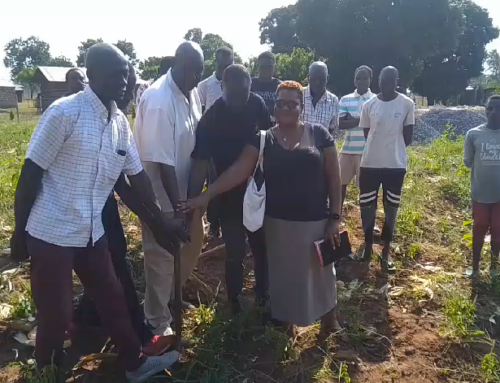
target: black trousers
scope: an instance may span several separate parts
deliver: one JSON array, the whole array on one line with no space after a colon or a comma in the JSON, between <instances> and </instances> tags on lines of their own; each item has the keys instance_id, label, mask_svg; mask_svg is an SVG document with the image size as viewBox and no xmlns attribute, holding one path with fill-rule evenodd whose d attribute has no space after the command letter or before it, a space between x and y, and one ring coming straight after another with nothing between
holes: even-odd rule
<instances>
[{"instance_id":1,"label":"black trousers","mask_svg":"<svg viewBox=\"0 0 500 383\"><path fill-rule=\"evenodd\" d=\"M248 236L248 240L254 259L254 264L255 286L254 284L255 295L257 299L266 299L268 292L268 270L264 230L261 229L253 233L250 232L244 227L242 217L236 218L229 218L221 217L221 223L222 235L225 245L226 254L225 265L225 276L227 292L229 300L235 299L241 294L243 286L243 281L244 261L246 254L246 239Z\"/></svg>"},{"instance_id":2,"label":"black trousers","mask_svg":"<svg viewBox=\"0 0 500 383\"><path fill-rule=\"evenodd\" d=\"M218 212L218 199L217 197L209 202L207 209L207 221L209 222L211 230L218 230L220 227L220 222ZM215 167L212 161L210 162L209 169L208 180L209 184L214 183L217 178Z\"/></svg>"},{"instance_id":3,"label":"black trousers","mask_svg":"<svg viewBox=\"0 0 500 383\"><path fill-rule=\"evenodd\" d=\"M145 323L144 312L138 298L133 279L132 279L126 258L127 252L127 243L119 214L117 202L112 194L108 199L102 213L103 224L108 242L108 249L110 253L115 274L123 289L128 310L132 321L133 329L143 344L147 343L152 339L153 335ZM84 325L97 326L101 324L101 321L94 303L85 290L83 296L75 312L75 321Z\"/></svg>"},{"instance_id":4,"label":"black trousers","mask_svg":"<svg viewBox=\"0 0 500 383\"><path fill-rule=\"evenodd\" d=\"M406 169L366 168L361 167L360 170L359 187L360 193L360 203L362 223L366 244L373 245L373 232L376 218L378 193L381 185L383 190L383 198L385 218L381 239L386 242L392 241L394 233L396 219L401 200L402 190L406 172Z\"/></svg>"}]
</instances>

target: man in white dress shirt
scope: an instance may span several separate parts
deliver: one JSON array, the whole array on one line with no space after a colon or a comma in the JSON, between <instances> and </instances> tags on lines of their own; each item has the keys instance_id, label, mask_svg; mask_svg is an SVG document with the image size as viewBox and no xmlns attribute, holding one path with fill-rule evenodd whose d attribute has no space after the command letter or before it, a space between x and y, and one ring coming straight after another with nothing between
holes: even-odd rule
<instances>
[{"instance_id":1,"label":"man in white dress shirt","mask_svg":"<svg viewBox=\"0 0 500 383\"><path fill-rule=\"evenodd\" d=\"M203 72L203 52L198 44L191 42L183 42L176 51L174 65L167 74L156 81L143 95L138 109L134 133L142 163L151 180L155 194L166 217L184 221L188 219L178 210L179 201L187 199L188 180L191 162L191 154L195 146L195 138L197 125L202 113L199 97L196 89ZM171 324L172 318L168 303L174 294L174 256L159 245L146 225L142 225L146 283L146 292L144 308L146 320L152 328L155 335L167 335L172 334ZM181 250L182 273L181 278L183 284L187 281L195 265L201 251L203 239L203 226L200 214L192 216L189 223L191 242L183 246ZM190 304L184 303L184 308L193 308Z\"/></svg>"},{"instance_id":2,"label":"man in white dress shirt","mask_svg":"<svg viewBox=\"0 0 500 383\"><path fill-rule=\"evenodd\" d=\"M227 47L222 47L217 50L215 55L216 63L216 70L212 75L199 83L198 90L201 104L204 112L210 108L218 98L222 97L222 77L224 70L234 62L234 55L232 50Z\"/></svg>"},{"instance_id":3,"label":"man in white dress shirt","mask_svg":"<svg viewBox=\"0 0 500 383\"><path fill-rule=\"evenodd\" d=\"M151 210L158 210L150 182L142 167L127 119L117 107L115 101L124 97L129 72L128 64L123 54L114 46L102 43L95 45L88 50L86 62L89 85L84 91L54 102L43 115L32 136L16 192L15 205L15 230L11 243L13 257L17 259L31 257L31 283L33 296L37 309L38 326L36 348L36 360L39 369L52 364L60 366L65 333L72 319L72 271L74 270L95 303L107 332L118 347L118 358L130 383L140 383L173 364L180 356L175 351L159 357L146 358L141 351L141 342L134 332L125 301L123 290L114 273L102 221L103 207L120 174L124 172L137 196Z\"/></svg>"},{"instance_id":4,"label":"man in white dress shirt","mask_svg":"<svg viewBox=\"0 0 500 383\"><path fill-rule=\"evenodd\" d=\"M309 71L309 84L304 91L304 98L303 121L312 124L321 124L332 133L336 131L339 125L339 101L337 96L327 90L326 86L328 82L328 66L323 62L318 61L311 64Z\"/></svg>"}]
</instances>

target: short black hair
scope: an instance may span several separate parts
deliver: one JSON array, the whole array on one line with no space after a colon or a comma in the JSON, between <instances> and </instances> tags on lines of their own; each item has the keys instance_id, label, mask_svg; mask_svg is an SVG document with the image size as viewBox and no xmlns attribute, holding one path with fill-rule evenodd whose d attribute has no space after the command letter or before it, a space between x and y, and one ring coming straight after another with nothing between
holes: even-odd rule
<instances>
[{"instance_id":1,"label":"short black hair","mask_svg":"<svg viewBox=\"0 0 500 383\"><path fill-rule=\"evenodd\" d=\"M160 75L166 74L171 67L173 66L174 60L175 58L172 56L167 56L161 58L159 66L158 71Z\"/></svg>"},{"instance_id":2,"label":"short black hair","mask_svg":"<svg viewBox=\"0 0 500 383\"><path fill-rule=\"evenodd\" d=\"M218 48L216 52L216 57L218 57L220 55L233 55L233 51L230 47L224 46L219 48Z\"/></svg>"},{"instance_id":3,"label":"short black hair","mask_svg":"<svg viewBox=\"0 0 500 383\"><path fill-rule=\"evenodd\" d=\"M85 77L85 75L81 69L79 68L72 68L68 70L65 76L66 83L68 81L69 75L70 73L78 71L79 72Z\"/></svg>"},{"instance_id":4,"label":"short black hair","mask_svg":"<svg viewBox=\"0 0 500 383\"><path fill-rule=\"evenodd\" d=\"M366 70L369 74L371 80L373 77L373 70L369 66L363 65L359 67L355 70L355 76L359 71L364 70Z\"/></svg>"},{"instance_id":5,"label":"short black hair","mask_svg":"<svg viewBox=\"0 0 500 383\"><path fill-rule=\"evenodd\" d=\"M262 59L269 59L274 61L275 63L275 55L270 51L266 51L262 53L258 56L258 61L260 61Z\"/></svg>"},{"instance_id":6,"label":"short black hair","mask_svg":"<svg viewBox=\"0 0 500 383\"><path fill-rule=\"evenodd\" d=\"M251 76L249 72L246 67L240 64L233 64L229 66L224 70L222 79L224 83L230 82L235 80L239 80L243 78L245 78L251 81Z\"/></svg>"}]
</instances>

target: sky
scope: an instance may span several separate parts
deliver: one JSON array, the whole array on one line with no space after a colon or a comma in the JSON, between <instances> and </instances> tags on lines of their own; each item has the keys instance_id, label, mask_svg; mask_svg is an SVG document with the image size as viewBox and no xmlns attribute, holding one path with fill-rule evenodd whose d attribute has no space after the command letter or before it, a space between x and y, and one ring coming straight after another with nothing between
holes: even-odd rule
<instances>
[{"instance_id":1,"label":"sky","mask_svg":"<svg viewBox=\"0 0 500 383\"><path fill-rule=\"evenodd\" d=\"M115 42L120 39L125 39L133 43L139 59L144 59L151 56L161 56L172 55L188 30L196 27L201 28L203 32L219 34L226 41L232 44L235 50L245 59L257 55L268 48L260 45L259 21L266 16L271 9L292 4L294 0L254 0L248 3L232 0L142 0L138 1L124 0L88 0L83 3L71 3L61 0L24 0L17 6L30 11L22 12L17 16L3 15L0 24L0 80L9 80L9 72L3 65L4 52L3 47L12 39L20 37L25 38L34 35L50 44L52 56L64 55L75 61L79 43L89 38L102 38L107 42ZM495 25L500 27L500 0L475 0L480 5L488 9ZM500 50L500 38L487 47Z\"/></svg>"}]
</instances>

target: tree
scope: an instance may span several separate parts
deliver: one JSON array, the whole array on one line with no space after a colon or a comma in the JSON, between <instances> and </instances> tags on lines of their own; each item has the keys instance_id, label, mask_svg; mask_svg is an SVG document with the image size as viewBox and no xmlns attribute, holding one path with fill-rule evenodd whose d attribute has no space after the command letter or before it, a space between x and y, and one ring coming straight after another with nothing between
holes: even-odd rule
<instances>
[{"instance_id":1,"label":"tree","mask_svg":"<svg viewBox=\"0 0 500 383\"><path fill-rule=\"evenodd\" d=\"M35 78L35 76L36 68L24 68L18 73L14 79L15 82L29 88L30 90L30 98L33 99L33 95L35 91L39 88L38 83Z\"/></svg>"},{"instance_id":2,"label":"tree","mask_svg":"<svg viewBox=\"0 0 500 383\"><path fill-rule=\"evenodd\" d=\"M220 35L216 34L210 33L203 35L201 28L191 28L185 35L186 40L195 42L199 44L203 50L205 62L205 66L203 78L207 78L214 72L215 68L215 54L217 50L222 47L227 47L233 50L233 46L224 40ZM234 51L234 59L236 63L242 63L241 57Z\"/></svg>"},{"instance_id":3,"label":"tree","mask_svg":"<svg viewBox=\"0 0 500 383\"><path fill-rule=\"evenodd\" d=\"M161 57L157 57L153 56L148 58L143 61L142 60L139 64L140 77L144 80L154 79L157 75L161 59Z\"/></svg>"},{"instance_id":4,"label":"tree","mask_svg":"<svg viewBox=\"0 0 500 383\"><path fill-rule=\"evenodd\" d=\"M496 82L500 84L500 56L499 52L495 49L488 53L486 62L489 70L491 74L491 79Z\"/></svg>"},{"instance_id":5,"label":"tree","mask_svg":"<svg viewBox=\"0 0 500 383\"><path fill-rule=\"evenodd\" d=\"M138 62L137 57L133 43L126 40L119 40L114 45L121 50L129 61L135 66ZM78 48L79 53L76 62L78 67L85 67L85 58L87 50L92 46L98 43L103 43L102 37L97 39L88 39L85 41L81 42Z\"/></svg>"},{"instance_id":6,"label":"tree","mask_svg":"<svg viewBox=\"0 0 500 383\"><path fill-rule=\"evenodd\" d=\"M462 12L449 0L335 0L299 0L297 4L297 35L318 55L328 59L331 79L335 79L333 85L336 92L342 94L352 91L354 70L361 65L370 65L377 74L384 66L393 65L399 69L401 86L406 88L421 71L426 58L455 48L462 28ZM356 25L356 34L351 30Z\"/></svg>"},{"instance_id":7,"label":"tree","mask_svg":"<svg viewBox=\"0 0 500 383\"><path fill-rule=\"evenodd\" d=\"M52 66L67 67L73 67L74 65L72 61L68 58L65 56L61 55L50 59L50 61L48 65Z\"/></svg>"},{"instance_id":8,"label":"tree","mask_svg":"<svg viewBox=\"0 0 500 383\"><path fill-rule=\"evenodd\" d=\"M276 73L277 77L283 80L293 80L301 83L305 85L306 83L310 64L314 61L314 53L305 50L301 48L295 48L291 55L285 54L278 54L276 57Z\"/></svg>"},{"instance_id":9,"label":"tree","mask_svg":"<svg viewBox=\"0 0 500 383\"><path fill-rule=\"evenodd\" d=\"M133 43L130 42L126 40L120 40L114 45L120 49L131 63L135 66L138 62L137 57Z\"/></svg>"},{"instance_id":10,"label":"tree","mask_svg":"<svg viewBox=\"0 0 500 383\"><path fill-rule=\"evenodd\" d=\"M430 103L437 101L447 101L460 95L468 85L470 80L481 75L486 54L485 46L499 35L498 29L494 27L487 11L469 0L457 0L457 5L464 17L464 23L457 47L429 58L425 61L423 71L414 81L412 88L420 94L427 97Z\"/></svg>"},{"instance_id":11,"label":"tree","mask_svg":"<svg viewBox=\"0 0 500 383\"><path fill-rule=\"evenodd\" d=\"M84 67L85 65L85 61L86 51L92 46L97 43L102 43L104 39L100 38L97 38L99 39L88 39L85 41L81 42L79 47L78 48L79 53L77 57L76 63L78 67Z\"/></svg>"},{"instance_id":12,"label":"tree","mask_svg":"<svg viewBox=\"0 0 500 383\"><path fill-rule=\"evenodd\" d=\"M3 61L5 66L10 69L13 80L24 68L33 68L42 65L47 65L51 59L50 52L50 48L49 44L41 40L38 37L32 36L24 40L21 38L14 39L8 42L4 48L5 56Z\"/></svg>"},{"instance_id":13,"label":"tree","mask_svg":"<svg viewBox=\"0 0 500 383\"><path fill-rule=\"evenodd\" d=\"M202 30L199 28L193 28L189 30L188 31L183 38L186 40L196 42L196 43L201 44L203 35Z\"/></svg>"},{"instance_id":14,"label":"tree","mask_svg":"<svg viewBox=\"0 0 500 383\"><path fill-rule=\"evenodd\" d=\"M247 69L252 77L256 77L258 74L258 69L257 64L258 58L256 57L250 57L248 61L243 64Z\"/></svg>"},{"instance_id":15,"label":"tree","mask_svg":"<svg viewBox=\"0 0 500 383\"><path fill-rule=\"evenodd\" d=\"M296 26L298 14L296 5L289 5L289 6L278 8L271 10L267 16L261 20L259 24L261 44L268 44L272 46L272 50L276 53L284 53L291 54L294 48L307 48L305 44L301 43L297 34L297 30Z\"/></svg>"},{"instance_id":16,"label":"tree","mask_svg":"<svg viewBox=\"0 0 500 383\"><path fill-rule=\"evenodd\" d=\"M360 65L369 65L378 73L384 66L391 65L397 66L400 71L401 85L406 88L418 74L422 71L424 60L441 52L455 49L462 29L462 14L460 9L454 5L455 0L298 0L296 5L272 10L267 18L261 21L261 41L271 44L275 52L289 52L291 47L302 47L314 52L317 57L326 57L328 63L335 93L344 94L352 91L353 71Z\"/></svg>"}]
</instances>

